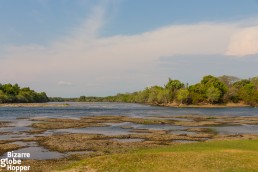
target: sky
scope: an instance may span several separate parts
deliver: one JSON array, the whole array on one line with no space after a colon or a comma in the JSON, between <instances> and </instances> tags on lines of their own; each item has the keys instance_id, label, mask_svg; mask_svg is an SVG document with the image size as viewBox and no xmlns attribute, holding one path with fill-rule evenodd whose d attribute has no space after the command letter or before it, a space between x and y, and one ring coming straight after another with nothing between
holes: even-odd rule
<instances>
[{"instance_id":1,"label":"sky","mask_svg":"<svg viewBox=\"0 0 258 172\"><path fill-rule=\"evenodd\" d=\"M237 76L241 78L250 78L258 75L258 0L194 0L143 0L139 1L133 0L21 0L0 0L0 83L17 83L23 87L27 86L37 91L45 91L48 96L73 97L84 96L104 96L127 92L132 92L143 89L148 86L165 84L169 78L178 79L185 83L193 84L199 82L203 76L211 74L215 76L228 75Z\"/></svg>"}]
</instances>

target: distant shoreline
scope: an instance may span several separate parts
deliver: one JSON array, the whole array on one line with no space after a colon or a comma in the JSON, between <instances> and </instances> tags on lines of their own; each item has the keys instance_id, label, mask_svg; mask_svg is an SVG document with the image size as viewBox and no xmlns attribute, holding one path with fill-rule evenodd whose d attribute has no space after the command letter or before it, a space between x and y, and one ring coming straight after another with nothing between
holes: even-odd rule
<instances>
[{"instance_id":1,"label":"distant shoreline","mask_svg":"<svg viewBox=\"0 0 258 172\"><path fill-rule=\"evenodd\" d=\"M6 103L6 104L4 103L0 104L0 107L61 107L68 106L70 105L66 103L58 104L52 104L49 102L45 103Z\"/></svg>"},{"instance_id":2,"label":"distant shoreline","mask_svg":"<svg viewBox=\"0 0 258 172\"><path fill-rule=\"evenodd\" d=\"M236 103L218 104L211 104L195 105L191 105L181 104L171 103L169 104L143 104L146 105L157 106L162 107L166 107L185 108L233 108L250 107L254 107L252 106L241 103ZM5 103L0 103L0 107L61 107L70 106L69 102L65 103L63 102L59 104L57 102L55 105L54 102L47 102L49 103ZM125 102L109 102L112 103L127 103ZM90 103L88 102L74 102L77 103ZM103 103L101 102L89 102L92 103ZM135 103L138 104L142 104L140 103ZM50 103L54 103L52 104Z\"/></svg>"},{"instance_id":3,"label":"distant shoreline","mask_svg":"<svg viewBox=\"0 0 258 172\"><path fill-rule=\"evenodd\" d=\"M180 105L172 103L170 104L159 105L157 106L171 107L186 108L232 108L236 107L234 108L249 107L254 107L252 106L241 103L235 103L219 104L212 104L196 105L192 105L178 104Z\"/></svg>"}]
</instances>

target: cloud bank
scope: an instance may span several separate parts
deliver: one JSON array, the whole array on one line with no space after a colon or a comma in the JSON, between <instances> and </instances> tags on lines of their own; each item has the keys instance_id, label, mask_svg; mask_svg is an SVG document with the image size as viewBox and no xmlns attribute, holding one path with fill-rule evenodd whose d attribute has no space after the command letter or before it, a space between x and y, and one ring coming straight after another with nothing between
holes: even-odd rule
<instances>
[{"instance_id":1,"label":"cloud bank","mask_svg":"<svg viewBox=\"0 0 258 172\"><path fill-rule=\"evenodd\" d=\"M258 53L258 25L252 27L244 28L237 32L233 35L229 44L227 52L228 55L242 56L251 54L255 54Z\"/></svg>"},{"instance_id":2,"label":"cloud bank","mask_svg":"<svg viewBox=\"0 0 258 172\"><path fill-rule=\"evenodd\" d=\"M190 82L195 81L194 77L195 73L202 75L209 74L211 63L207 63L207 59L219 60L222 61L230 58L239 65L244 62L235 61L239 56L248 64L242 67L246 70L245 75L257 75L258 70L252 71L246 66L254 62L245 56L258 53L258 25L248 26L243 27L240 23L228 22L230 23L200 23L185 25L175 25L167 26L154 30L135 35L118 35L107 37L102 37L98 34L101 29L104 29L106 11L105 6L98 6L93 9L91 16L83 23L62 38L53 42L47 46L39 45L9 46L5 48L0 59L0 66L1 70L0 77L3 82L16 82L36 88L41 91L45 91L51 96L65 96L69 97L83 95L110 95L119 92L133 91L144 88L145 86L164 83L168 77L180 77ZM218 66L221 70L213 75L222 73L227 74L227 68L231 68L231 63L226 63L224 67ZM166 64L160 65L162 57L166 57L170 59ZM241 71L232 74L241 76ZM194 64L195 69L191 68L191 64ZM199 54L202 58L195 58ZM181 58L183 54L187 59ZM257 59L256 55L251 59ZM182 63L183 59L187 63ZM71 87L62 87L66 85ZM205 64L201 63L206 60Z\"/></svg>"}]
</instances>

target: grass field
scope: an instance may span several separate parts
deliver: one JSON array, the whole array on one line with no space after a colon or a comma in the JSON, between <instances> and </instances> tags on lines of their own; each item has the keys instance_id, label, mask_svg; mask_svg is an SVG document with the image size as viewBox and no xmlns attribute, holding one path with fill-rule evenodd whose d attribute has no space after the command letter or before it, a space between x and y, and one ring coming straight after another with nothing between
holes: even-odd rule
<instances>
[{"instance_id":1,"label":"grass field","mask_svg":"<svg viewBox=\"0 0 258 172\"><path fill-rule=\"evenodd\" d=\"M62 171L87 171L85 170L94 171L141 171L183 171L200 172L205 171L210 172L227 171L229 172L234 171L245 172L258 171L258 140L224 140L222 141L214 141L198 143L181 144L173 145L150 149L142 149L124 154L116 154L94 157L85 159L63 168Z\"/></svg>"}]
</instances>

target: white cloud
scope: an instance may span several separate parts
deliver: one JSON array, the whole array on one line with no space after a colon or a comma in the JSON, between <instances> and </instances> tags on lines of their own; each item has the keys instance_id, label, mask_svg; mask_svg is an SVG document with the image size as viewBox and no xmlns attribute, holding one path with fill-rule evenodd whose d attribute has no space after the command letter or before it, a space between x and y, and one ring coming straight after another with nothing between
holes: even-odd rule
<instances>
[{"instance_id":1,"label":"white cloud","mask_svg":"<svg viewBox=\"0 0 258 172\"><path fill-rule=\"evenodd\" d=\"M68 88L60 90L55 84L59 80L58 85L74 85L79 86L74 90L70 90L69 94L80 95L88 84L95 84L100 87L87 87L92 90L86 91L100 95L113 93L121 91L132 91L143 87L150 84L161 83L171 75L169 74L164 74L161 68L157 68L156 64L160 56L172 56L178 54L184 54L188 55L195 54L225 54L225 52L233 54L239 54L235 49L230 47L238 47L232 46L228 47L229 43L232 44L239 33L257 33L254 29L246 30L234 23L201 23L185 25L174 25L165 27L152 31L130 36L120 35L109 37L99 37L98 34L104 23L105 7L100 6L93 9L92 16L87 19L82 25L74 29L70 35L66 36L62 39L58 40L47 46L35 45L29 45L17 47L8 47L6 50L5 58L0 59L0 77L2 81L9 82L14 81L20 83L25 82L30 83L45 82L36 86L42 90L46 90L51 96L65 96ZM243 42L249 40L240 36ZM245 54L243 47L241 54Z\"/></svg>"},{"instance_id":2,"label":"white cloud","mask_svg":"<svg viewBox=\"0 0 258 172\"><path fill-rule=\"evenodd\" d=\"M242 56L247 55L254 54L258 53L258 26L254 26L250 27L244 28L237 32L233 35L229 44L227 52L228 55Z\"/></svg>"}]
</instances>

